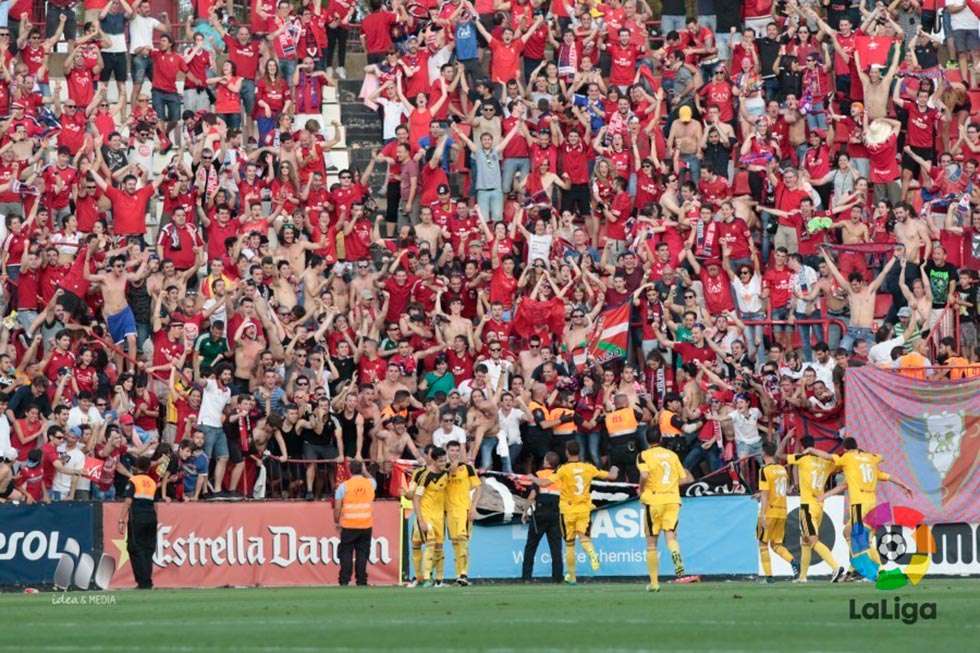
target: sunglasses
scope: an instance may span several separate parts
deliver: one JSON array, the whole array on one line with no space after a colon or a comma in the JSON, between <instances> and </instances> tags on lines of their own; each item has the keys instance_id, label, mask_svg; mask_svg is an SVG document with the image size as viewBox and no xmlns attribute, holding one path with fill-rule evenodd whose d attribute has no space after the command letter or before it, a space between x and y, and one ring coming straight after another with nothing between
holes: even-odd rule
<instances>
[{"instance_id":1,"label":"sunglasses","mask_svg":"<svg viewBox=\"0 0 980 653\"><path fill-rule=\"evenodd\" d=\"M684 298L688 299L692 299L696 297L695 296L694 294L686 294L685 293Z\"/></svg>"},{"instance_id":2,"label":"sunglasses","mask_svg":"<svg viewBox=\"0 0 980 653\"><path fill-rule=\"evenodd\" d=\"M492 353L500 352L503 350L499 347L494 347L496 348L491 348L488 350Z\"/></svg>"},{"instance_id":3,"label":"sunglasses","mask_svg":"<svg viewBox=\"0 0 980 653\"><path fill-rule=\"evenodd\" d=\"M352 179L352 176L350 175L340 175L339 179Z\"/></svg>"}]
</instances>

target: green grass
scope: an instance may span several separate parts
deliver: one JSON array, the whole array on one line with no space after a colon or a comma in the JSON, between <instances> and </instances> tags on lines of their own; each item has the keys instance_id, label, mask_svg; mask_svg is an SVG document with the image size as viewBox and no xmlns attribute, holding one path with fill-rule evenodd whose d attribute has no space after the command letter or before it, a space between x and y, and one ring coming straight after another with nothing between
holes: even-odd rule
<instances>
[{"instance_id":1,"label":"green grass","mask_svg":"<svg viewBox=\"0 0 980 653\"><path fill-rule=\"evenodd\" d=\"M660 594L647 594L640 583L603 584L581 583L575 587L544 585L480 585L467 588L425 589L385 588L319 588L121 591L94 595L115 604L77 605L56 602L94 596L86 593L20 595L0 594L0 651L228 651L415 650L579 650L602 651L629 650L760 652L764 651L955 652L976 650L980 629L980 580L927 579L909 591L883 592L866 583L835 585L816 580L804 586L786 583L714 582L686 586L664 585ZM849 602L892 601L896 594L905 602L936 602L938 618L909 625L896 621L854 621L849 618Z\"/></svg>"}]
</instances>

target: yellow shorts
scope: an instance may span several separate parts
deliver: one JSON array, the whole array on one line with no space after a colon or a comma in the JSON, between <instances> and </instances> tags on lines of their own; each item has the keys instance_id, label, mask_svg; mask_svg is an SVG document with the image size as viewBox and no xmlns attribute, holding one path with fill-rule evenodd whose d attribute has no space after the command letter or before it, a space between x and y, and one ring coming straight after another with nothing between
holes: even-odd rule
<instances>
[{"instance_id":1,"label":"yellow shorts","mask_svg":"<svg viewBox=\"0 0 980 653\"><path fill-rule=\"evenodd\" d=\"M849 515L846 523L853 524L859 522L864 523L865 516L876 507L876 503L863 502L865 503L851 503L849 506Z\"/></svg>"},{"instance_id":2,"label":"yellow shorts","mask_svg":"<svg viewBox=\"0 0 980 653\"><path fill-rule=\"evenodd\" d=\"M661 530L671 532L676 530L679 516L680 504L659 504L655 505L645 505L646 535L658 535Z\"/></svg>"},{"instance_id":3,"label":"yellow shorts","mask_svg":"<svg viewBox=\"0 0 980 653\"><path fill-rule=\"evenodd\" d=\"M762 523L757 526L757 535L758 539L761 543L782 544L785 536L786 522L786 517L765 517Z\"/></svg>"},{"instance_id":4,"label":"yellow shorts","mask_svg":"<svg viewBox=\"0 0 980 653\"><path fill-rule=\"evenodd\" d=\"M428 526L427 530L421 533L423 544L435 544L444 542L445 532L445 520L443 515L440 514L429 517L427 515L424 519Z\"/></svg>"},{"instance_id":5,"label":"yellow shorts","mask_svg":"<svg viewBox=\"0 0 980 653\"><path fill-rule=\"evenodd\" d=\"M803 537L818 537L823 515L823 506L819 503L801 503L799 510L800 531Z\"/></svg>"},{"instance_id":6,"label":"yellow shorts","mask_svg":"<svg viewBox=\"0 0 980 653\"><path fill-rule=\"evenodd\" d=\"M446 514L446 524L448 528L448 535L451 540L461 540L469 538L469 511L458 511L456 512L450 512Z\"/></svg>"},{"instance_id":7,"label":"yellow shorts","mask_svg":"<svg viewBox=\"0 0 980 653\"><path fill-rule=\"evenodd\" d=\"M591 512L571 513L561 513L561 521L563 536L566 542L574 542L577 536L588 536L591 529Z\"/></svg>"}]
</instances>

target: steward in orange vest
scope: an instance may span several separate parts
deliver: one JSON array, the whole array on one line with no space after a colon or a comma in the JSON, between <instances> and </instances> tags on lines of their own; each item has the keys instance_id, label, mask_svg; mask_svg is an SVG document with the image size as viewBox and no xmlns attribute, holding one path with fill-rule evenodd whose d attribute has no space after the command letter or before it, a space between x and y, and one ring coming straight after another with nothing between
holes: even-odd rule
<instances>
[{"instance_id":1,"label":"steward in orange vest","mask_svg":"<svg viewBox=\"0 0 980 653\"><path fill-rule=\"evenodd\" d=\"M139 589L152 589L153 556L156 550L157 540L157 517L154 502L158 484L148 475L151 464L150 457L140 456L134 463L134 473L126 485L123 508L118 524L120 534L127 534L127 548L135 580Z\"/></svg>"},{"instance_id":2,"label":"steward in orange vest","mask_svg":"<svg viewBox=\"0 0 980 653\"><path fill-rule=\"evenodd\" d=\"M364 475L363 463L353 459L350 463L351 477L337 488L335 495L334 517L340 528L340 542L338 554L340 564L339 583L342 587L348 585L354 570L357 585L367 585L367 566L370 553L373 521L373 507L376 485L375 480Z\"/></svg>"}]
</instances>

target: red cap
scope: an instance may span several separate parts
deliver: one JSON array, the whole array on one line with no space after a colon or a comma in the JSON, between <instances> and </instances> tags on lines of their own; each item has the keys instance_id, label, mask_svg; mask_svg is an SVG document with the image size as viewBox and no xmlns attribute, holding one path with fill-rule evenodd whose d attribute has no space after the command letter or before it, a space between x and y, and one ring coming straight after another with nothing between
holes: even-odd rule
<instances>
[{"instance_id":1,"label":"red cap","mask_svg":"<svg viewBox=\"0 0 980 653\"><path fill-rule=\"evenodd\" d=\"M134 424L134 419L131 414L127 413L121 415L119 419L119 423L125 425L130 425Z\"/></svg>"}]
</instances>

